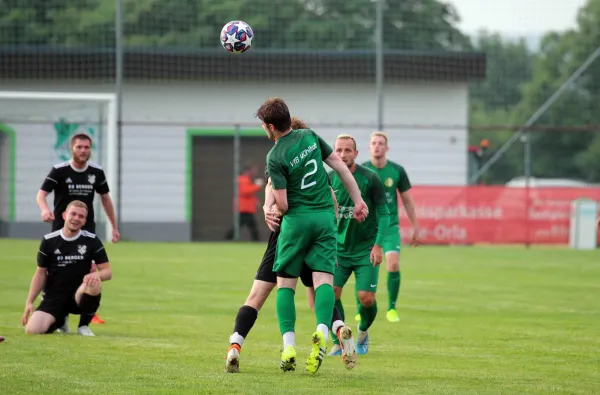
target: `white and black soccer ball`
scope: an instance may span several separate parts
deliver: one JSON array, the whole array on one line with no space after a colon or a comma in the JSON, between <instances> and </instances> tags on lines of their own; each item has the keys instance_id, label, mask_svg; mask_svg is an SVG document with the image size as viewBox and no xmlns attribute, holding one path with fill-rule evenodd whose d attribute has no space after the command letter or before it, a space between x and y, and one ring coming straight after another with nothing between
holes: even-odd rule
<instances>
[{"instance_id":1,"label":"white and black soccer ball","mask_svg":"<svg viewBox=\"0 0 600 395\"><path fill-rule=\"evenodd\" d=\"M220 37L222 46L229 52L235 54L240 54L250 49L254 35L251 27L247 23L237 20L229 22L223 26Z\"/></svg>"}]
</instances>

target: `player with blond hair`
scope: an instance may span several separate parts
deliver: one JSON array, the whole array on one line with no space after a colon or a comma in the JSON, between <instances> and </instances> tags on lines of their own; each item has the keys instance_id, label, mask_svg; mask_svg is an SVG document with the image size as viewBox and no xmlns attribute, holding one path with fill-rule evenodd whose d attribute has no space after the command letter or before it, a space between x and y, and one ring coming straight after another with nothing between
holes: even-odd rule
<instances>
[{"instance_id":1,"label":"player with blond hair","mask_svg":"<svg viewBox=\"0 0 600 395\"><path fill-rule=\"evenodd\" d=\"M370 161L364 162L362 165L374 171L380 178L384 186L390 213L390 223L383 247L387 271L388 305L386 317L389 322L398 322L399 318L396 307L401 281L401 275L399 263L399 256L401 245L398 212L398 193L413 229L411 244L416 247L419 243L419 231L414 201L410 192L411 184L405 168L399 164L388 160L385 154L389 151L387 134L377 131L370 136L369 148L371 155ZM360 315L356 314L356 320L360 320Z\"/></svg>"},{"instance_id":2,"label":"player with blond hair","mask_svg":"<svg viewBox=\"0 0 600 395\"><path fill-rule=\"evenodd\" d=\"M22 319L26 334L44 334L51 333L63 326L67 314L92 314L99 309L102 289L101 282L112 279L112 272L104 246L98 237L93 233L83 230L88 216L88 206L80 200L73 200L67 206L61 216L64 222L63 228L45 235L41 242L37 256L37 269L32 278ZM87 326L80 326L78 333L84 336L94 336ZM38 308L34 310L33 304L42 290L46 291ZM91 271L93 261L99 271Z\"/></svg>"}]
</instances>

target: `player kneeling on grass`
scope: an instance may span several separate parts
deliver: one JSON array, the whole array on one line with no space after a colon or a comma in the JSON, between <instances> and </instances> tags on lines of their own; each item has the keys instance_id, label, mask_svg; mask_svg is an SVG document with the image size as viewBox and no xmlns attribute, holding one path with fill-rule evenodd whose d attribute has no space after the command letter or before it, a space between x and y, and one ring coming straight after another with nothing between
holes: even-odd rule
<instances>
[{"instance_id":1,"label":"player kneeling on grass","mask_svg":"<svg viewBox=\"0 0 600 395\"><path fill-rule=\"evenodd\" d=\"M226 371L230 373L239 373L239 359L242 346L257 319L258 313L277 284L277 277L273 269L280 230L279 226L282 215L277 209L271 187L271 181L267 170L265 176L267 183L265 190L265 203L263 207L265 218L271 232L267 246L250 292L244 304L239 310L236 317L233 332L229 339L230 343L226 360ZM330 329L341 339L342 353L342 359L347 369L351 369L355 366L357 355L353 342L351 329L345 325L339 312L334 307L332 322ZM312 272L306 265L300 276L302 282L306 287L310 307L314 309L314 300L315 294L312 277ZM292 117L291 128L295 130L300 129L308 129L307 125L298 118ZM332 196L337 216L337 204L335 200L335 196L332 191Z\"/></svg>"},{"instance_id":2,"label":"player kneeling on grass","mask_svg":"<svg viewBox=\"0 0 600 395\"><path fill-rule=\"evenodd\" d=\"M37 269L32 279L22 319L26 334L48 334L63 326L66 314L92 314L99 308L101 296L101 283L111 279L112 273L105 249L101 241L95 234L81 230L85 223L88 209L86 204L80 201L71 201L63 214L65 223L62 229L45 235L41 242L37 257ZM88 326L82 326L77 329L79 334L85 336L95 336ZM38 308L34 311L33 303L43 289L44 296ZM90 272L93 261L97 265L98 272Z\"/></svg>"},{"instance_id":3,"label":"player kneeling on grass","mask_svg":"<svg viewBox=\"0 0 600 395\"><path fill-rule=\"evenodd\" d=\"M353 219L353 202L349 194L343 187L343 183L337 174L331 174L333 188L339 205L338 224L337 264L334 276L334 290L336 298L336 307L344 318L341 300L342 289L353 272L356 279L356 291L360 303L359 308L360 318L356 348L360 356L368 352L369 339L367 331L376 317L377 309L375 294L378 282L379 266L383 259L383 245L390 220L390 214L387 204L387 200L383 184L375 172L355 162L358 153L355 140L350 135L339 135L335 143L335 152L348 167L360 189L361 195L367 206L370 213L376 212L376 215L369 215L364 222L360 223ZM329 356L340 355L341 351L338 339L333 335L334 346Z\"/></svg>"}]
</instances>

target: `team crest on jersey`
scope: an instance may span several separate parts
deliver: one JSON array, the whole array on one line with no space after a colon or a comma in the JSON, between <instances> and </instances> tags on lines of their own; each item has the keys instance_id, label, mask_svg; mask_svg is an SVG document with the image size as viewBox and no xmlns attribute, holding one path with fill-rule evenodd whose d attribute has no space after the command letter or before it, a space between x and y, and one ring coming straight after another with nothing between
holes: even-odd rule
<instances>
[{"instance_id":1,"label":"team crest on jersey","mask_svg":"<svg viewBox=\"0 0 600 395\"><path fill-rule=\"evenodd\" d=\"M385 181L385 186L388 187L392 187L393 183L393 179L388 177Z\"/></svg>"},{"instance_id":2,"label":"team crest on jersey","mask_svg":"<svg viewBox=\"0 0 600 395\"><path fill-rule=\"evenodd\" d=\"M88 182L93 185L94 184L96 179L95 175L91 174L89 175L88 176Z\"/></svg>"},{"instance_id":3,"label":"team crest on jersey","mask_svg":"<svg viewBox=\"0 0 600 395\"><path fill-rule=\"evenodd\" d=\"M83 245L78 245L78 250L79 254L83 255L85 254L87 250L87 246Z\"/></svg>"}]
</instances>

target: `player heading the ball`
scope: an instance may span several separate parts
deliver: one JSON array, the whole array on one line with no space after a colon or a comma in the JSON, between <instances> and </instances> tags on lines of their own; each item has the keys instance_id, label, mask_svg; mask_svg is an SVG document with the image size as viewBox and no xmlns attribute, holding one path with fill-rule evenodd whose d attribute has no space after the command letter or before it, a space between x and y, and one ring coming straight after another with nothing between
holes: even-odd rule
<instances>
[{"instance_id":1,"label":"player heading the ball","mask_svg":"<svg viewBox=\"0 0 600 395\"><path fill-rule=\"evenodd\" d=\"M271 179L273 195L278 209L283 215L275 262L273 269L277 274L278 293L276 301L278 321L284 344L280 367L285 371L295 369L296 354L295 341L295 323L296 315L294 299L296 284L305 264L313 271L313 283L315 290L315 310L318 326L312 337L312 350L306 362L308 373L316 373L323 361L335 302L333 287L333 276L336 258L336 218L327 175L323 161L338 173L354 204L353 217L362 222L368 214L368 208L349 169L326 142L310 129L292 130L290 113L287 105L281 98L270 98L259 108L256 115L262 122L262 126L268 137L276 143L267 156L267 167Z\"/></svg>"}]
</instances>

